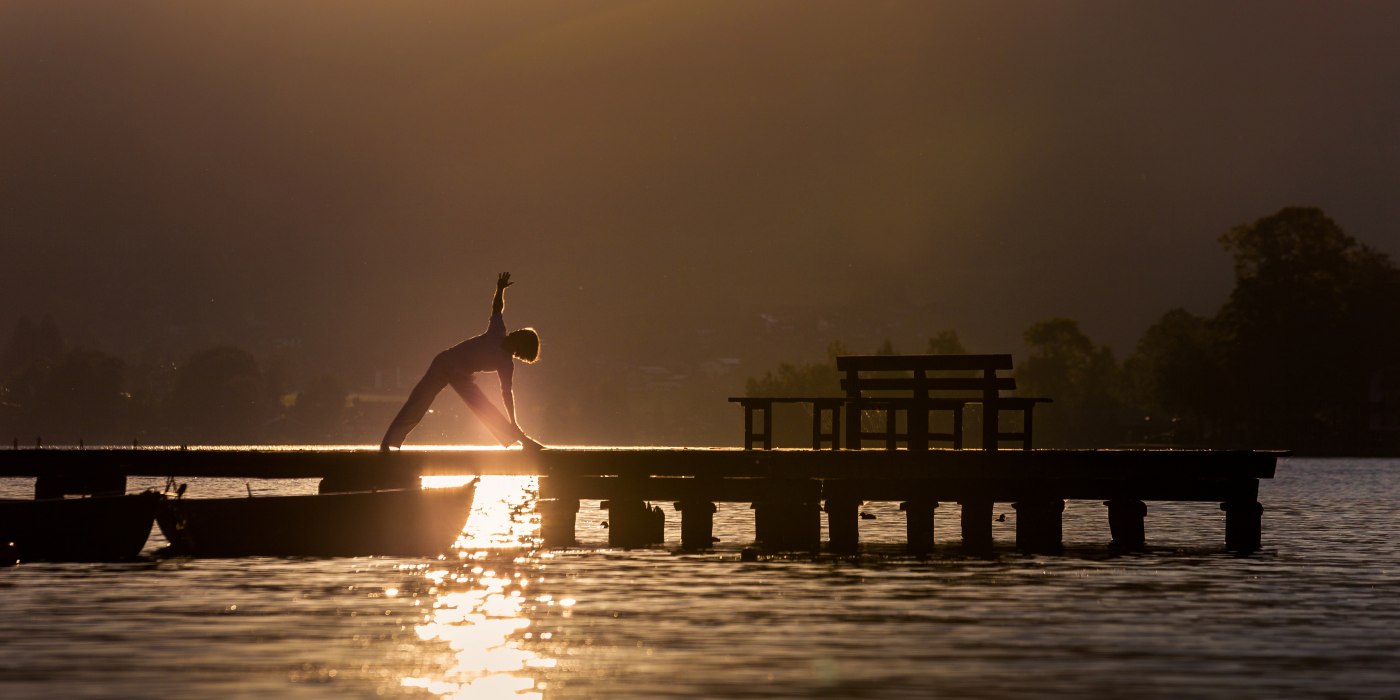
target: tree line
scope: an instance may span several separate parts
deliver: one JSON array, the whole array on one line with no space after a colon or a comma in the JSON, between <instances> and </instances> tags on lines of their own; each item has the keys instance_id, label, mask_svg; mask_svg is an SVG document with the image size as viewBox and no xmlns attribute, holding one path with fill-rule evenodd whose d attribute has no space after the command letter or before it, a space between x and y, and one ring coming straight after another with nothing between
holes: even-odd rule
<instances>
[{"instance_id":1,"label":"tree line","mask_svg":"<svg viewBox=\"0 0 1400 700\"><path fill-rule=\"evenodd\" d=\"M1130 356L1120 362L1109 348L1095 343L1073 319L1061 317L1036 323L1025 330L1015 374L1021 395L1050 397L1055 401L1036 410L1037 447L1100 447L1130 445L1279 448L1312 454L1395 454L1400 448L1400 272L1386 255L1355 240L1318 208L1291 207L1227 231L1218 240L1233 260L1234 288L1215 314L1203 317L1180 308L1169 309L1144 332ZM747 381L749 395L836 395L840 388L833 361L787 364ZM967 352L953 330L931 336L923 353ZM830 357L850 350L836 342L827 350ZM888 341L875 352L896 352Z\"/></svg>"},{"instance_id":2,"label":"tree line","mask_svg":"<svg viewBox=\"0 0 1400 700\"><path fill-rule=\"evenodd\" d=\"M1400 272L1387 256L1355 240L1317 208L1288 208L1225 232L1219 242L1233 260L1234 288L1213 315L1198 315L1181 308L1167 310L1148 328L1124 360L1092 340L1072 318L1052 318L1025 328L1015 370L1019 393L1055 400L1036 409L1037 447L1097 447L1130 445L1283 448L1314 454L1395 454L1400 451ZM260 362L248 351L228 345L204 349L178 361L122 359L81 343L69 344L52 318L20 318L0 355L0 439L51 444L213 444L366 442L377 439L402 396L356 394L329 373L293 378L273 357ZM693 374L635 387L614 377L589 392L552 391L542 396L531 424L544 436L583 442L643 440L660 444L736 444L737 427L721 399L736 379ZM746 382L749 395L840 395L833 356L869 351L834 342L825 361L783 364ZM966 348L954 330L933 333L921 347L902 349L887 340L873 352L1007 352L1007 348ZM423 428L423 440L473 439L453 431L473 424L451 401L436 433ZM778 417L792 424L793 445L809 444L810 416ZM977 435L975 415L969 418L968 434Z\"/></svg>"},{"instance_id":3,"label":"tree line","mask_svg":"<svg viewBox=\"0 0 1400 700\"><path fill-rule=\"evenodd\" d=\"M22 316L0 358L0 433L24 444L246 444L266 442L334 442L344 438L346 424L357 408L334 375L313 376L297 391L288 390L278 372L261 366L251 353L233 346L219 346L196 352L185 363L155 362L132 365L118 357L84 346L68 347L57 324L47 316L38 322Z\"/></svg>"}]
</instances>

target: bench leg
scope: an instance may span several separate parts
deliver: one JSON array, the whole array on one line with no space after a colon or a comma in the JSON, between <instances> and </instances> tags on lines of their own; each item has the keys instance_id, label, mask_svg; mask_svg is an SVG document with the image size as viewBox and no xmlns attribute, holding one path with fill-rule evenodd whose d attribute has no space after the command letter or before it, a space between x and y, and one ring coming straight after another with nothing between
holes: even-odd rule
<instances>
[{"instance_id":1,"label":"bench leg","mask_svg":"<svg viewBox=\"0 0 1400 700\"><path fill-rule=\"evenodd\" d=\"M824 442L830 442L832 450L839 449L841 428L839 405L823 406L819 403L813 403L812 450L821 450ZM823 430L823 417L830 412L830 431Z\"/></svg>"},{"instance_id":2,"label":"bench leg","mask_svg":"<svg viewBox=\"0 0 1400 700\"><path fill-rule=\"evenodd\" d=\"M858 403L847 406L844 421L846 437L845 443L847 449L857 450L862 449L863 445L861 438L863 411Z\"/></svg>"},{"instance_id":3,"label":"bench leg","mask_svg":"<svg viewBox=\"0 0 1400 700\"><path fill-rule=\"evenodd\" d=\"M908 449L912 451L927 451L929 444L929 409L925 406L918 407L912 406L906 411L906 421L907 443Z\"/></svg>"},{"instance_id":4,"label":"bench leg","mask_svg":"<svg viewBox=\"0 0 1400 700\"><path fill-rule=\"evenodd\" d=\"M771 403L755 405L744 403L744 450L754 449L755 444L761 442L764 450L772 449L772 430ZM754 425L754 413L761 413L762 430L755 430Z\"/></svg>"},{"instance_id":5,"label":"bench leg","mask_svg":"<svg viewBox=\"0 0 1400 700\"><path fill-rule=\"evenodd\" d=\"M833 450L840 449L841 422L840 409L840 404L834 404L824 409L818 406L814 411L819 415L824 412L830 412L830 432L820 434L820 438L825 441L829 441Z\"/></svg>"}]
</instances>

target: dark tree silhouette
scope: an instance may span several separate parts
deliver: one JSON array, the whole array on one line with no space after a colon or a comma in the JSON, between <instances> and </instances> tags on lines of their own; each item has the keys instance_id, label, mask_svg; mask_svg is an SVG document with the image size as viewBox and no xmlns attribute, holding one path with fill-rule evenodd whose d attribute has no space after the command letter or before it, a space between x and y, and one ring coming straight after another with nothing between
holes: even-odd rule
<instances>
[{"instance_id":1,"label":"dark tree silhouette","mask_svg":"<svg viewBox=\"0 0 1400 700\"><path fill-rule=\"evenodd\" d=\"M69 441L83 440L93 443L110 442L124 436L126 432L124 409L130 398L124 391L126 365L118 358L98 351L80 349L64 354L49 371L42 393L44 403L39 408L40 429L44 434L62 435Z\"/></svg>"},{"instance_id":2,"label":"dark tree silhouette","mask_svg":"<svg viewBox=\"0 0 1400 700\"><path fill-rule=\"evenodd\" d=\"M1152 442L1199 444L1219 438L1220 421L1229 413L1228 375L1225 369L1221 339L1212 321L1179 308L1169 311L1145 332L1137 344L1135 353L1124 364L1125 381L1134 404L1144 416L1142 439Z\"/></svg>"},{"instance_id":3,"label":"dark tree silhouette","mask_svg":"<svg viewBox=\"0 0 1400 700\"><path fill-rule=\"evenodd\" d=\"M338 432L345 417L348 394L340 382L333 375L319 375L309 381L306 388L297 394L291 413L294 419L294 436L296 440L334 441L339 438Z\"/></svg>"},{"instance_id":4,"label":"dark tree silhouette","mask_svg":"<svg viewBox=\"0 0 1400 700\"><path fill-rule=\"evenodd\" d=\"M748 379L746 383L746 396L828 397L841 395L840 384L834 357L850 353L843 343L836 341L828 345L826 360L817 362L797 363L783 363L775 370L765 372L762 376ZM811 446L811 422L810 407L789 405L777 405L773 413L774 443L783 447Z\"/></svg>"},{"instance_id":5,"label":"dark tree silhouette","mask_svg":"<svg viewBox=\"0 0 1400 700\"><path fill-rule=\"evenodd\" d=\"M11 377L28 369L37 362L56 360L62 353L64 349L62 335L55 321L47 315L36 325L27 315L19 318L4 351L0 356L0 376Z\"/></svg>"},{"instance_id":6,"label":"dark tree silhouette","mask_svg":"<svg viewBox=\"0 0 1400 700\"><path fill-rule=\"evenodd\" d=\"M1394 310L1400 290L1395 269L1388 258L1351 238L1318 208L1287 208L1249 224L1238 226L1221 237L1221 244L1233 255L1236 284L1219 317L1234 394L1240 405L1240 431L1243 437L1259 446L1283 446L1313 450L1346 450L1368 440L1368 389L1375 375L1393 363L1397 345Z\"/></svg>"},{"instance_id":7,"label":"dark tree silhouette","mask_svg":"<svg viewBox=\"0 0 1400 700\"><path fill-rule=\"evenodd\" d=\"M258 441L264 423L269 416L272 403L266 393L262 375L256 360L246 351L230 346L221 346L198 353L178 372L172 403L174 414L173 424L177 426L182 440L203 441L228 444Z\"/></svg>"},{"instance_id":8,"label":"dark tree silhouette","mask_svg":"<svg viewBox=\"0 0 1400 700\"><path fill-rule=\"evenodd\" d=\"M1067 318L1056 318L1031 325L1023 334L1028 353L1016 368L1017 388L1020 395L1050 397L1055 402L1037 411L1037 446L1093 447L1117 444L1121 439L1120 421L1122 408L1119 398L1119 371L1112 353L1107 347L1098 347L1080 330L1077 322Z\"/></svg>"},{"instance_id":9,"label":"dark tree silhouette","mask_svg":"<svg viewBox=\"0 0 1400 700\"><path fill-rule=\"evenodd\" d=\"M926 354L964 354L968 353L955 330L943 330L929 337L925 350Z\"/></svg>"}]
</instances>

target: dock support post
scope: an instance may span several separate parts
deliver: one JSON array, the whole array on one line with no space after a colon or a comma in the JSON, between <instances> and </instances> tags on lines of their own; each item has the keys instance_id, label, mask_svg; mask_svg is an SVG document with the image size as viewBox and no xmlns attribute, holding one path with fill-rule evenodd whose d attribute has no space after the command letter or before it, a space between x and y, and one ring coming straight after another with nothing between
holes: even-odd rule
<instances>
[{"instance_id":1,"label":"dock support post","mask_svg":"<svg viewBox=\"0 0 1400 700\"><path fill-rule=\"evenodd\" d=\"M715 503L700 499L688 499L674 503L675 509L681 513L681 549L685 551L704 551L712 548L713 540L713 517L717 509Z\"/></svg>"},{"instance_id":2,"label":"dock support post","mask_svg":"<svg viewBox=\"0 0 1400 700\"><path fill-rule=\"evenodd\" d=\"M1226 550L1244 553L1256 551L1261 547L1262 533L1262 505L1256 501L1228 501L1219 505L1226 515Z\"/></svg>"},{"instance_id":3,"label":"dock support post","mask_svg":"<svg viewBox=\"0 0 1400 700\"><path fill-rule=\"evenodd\" d=\"M847 497L827 498L825 507L828 519L829 546L832 552L843 554L855 554L859 549L859 510L862 500Z\"/></svg>"},{"instance_id":4,"label":"dock support post","mask_svg":"<svg viewBox=\"0 0 1400 700\"><path fill-rule=\"evenodd\" d=\"M1144 501L1133 499L1112 499L1103 503L1108 509L1108 515L1111 537L1110 548L1122 551L1142 551L1145 547L1145 527L1144 520L1148 509Z\"/></svg>"},{"instance_id":5,"label":"dock support post","mask_svg":"<svg viewBox=\"0 0 1400 700\"><path fill-rule=\"evenodd\" d=\"M900 509L906 513L907 553L915 555L924 555L933 551L935 540L934 515L938 505L936 501L923 499L901 502Z\"/></svg>"},{"instance_id":6,"label":"dock support post","mask_svg":"<svg viewBox=\"0 0 1400 700\"><path fill-rule=\"evenodd\" d=\"M625 548L639 548L659 544L664 541L664 513L660 508L649 506L644 500L628 498L616 498L602 502L602 507L609 510L609 546Z\"/></svg>"},{"instance_id":7,"label":"dock support post","mask_svg":"<svg viewBox=\"0 0 1400 700\"><path fill-rule=\"evenodd\" d=\"M992 551L992 519L993 502L989 500L968 500L960 502L961 512L962 548L967 551L983 553Z\"/></svg>"},{"instance_id":8,"label":"dock support post","mask_svg":"<svg viewBox=\"0 0 1400 700\"><path fill-rule=\"evenodd\" d=\"M576 544L575 530L577 513L579 509L579 501L575 498L562 498L550 499L542 498L536 501L536 508L541 517L541 536L545 547L570 547Z\"/></svg>"},{"instance_id":9,"label":"dock support post","mask_svg":"<svg viewBox=\"0 0 1400 700\"><path fill-rule=\"evenodd\" d=\"M756 538L763 549L770 551L793 551L816 552L820 550L821 502L821 485L817 481L808 479L773 479L765 483L759 496L754 502Z\"/></svg>"},{"instance_id":10,"label":"dock support post","mask_svg":"<svg viewBox=\"0 0 1400 700\"><path fill-rule=\"evenodd\" d=\"M579 488L576 480L563 476L540 476L539 481L539 496L536 502L536 509L541 518L541 536L545 547L570 547L576 545L576 519L579 508Z\"/></svg>"},{"instance_id":11,"label":"dock support post","mask_svg":"<svg viewBox=\"0 0 1400 700\"><path fill-rule=\"evenodd\" d=\"M816 552L820 550L820 503L815 501L789 502L768 500L754 502L756 538L762 549L769 551L793 551Z\"/></svg>"},{"instance_id":12,"label":"dock support post","mask_svg":"<svg viewBox=\"0 0 1400 700\"><path fill-rule=\"evenodd\" d=\"M1017 548L1023 551L1038 554L1058 554L1063 551L1062 538L1062 516L1064 508L1064 499L1053 499L1035 498L1012 503L1016 513L1016 532Z\"/></svg>"}]
</instances>

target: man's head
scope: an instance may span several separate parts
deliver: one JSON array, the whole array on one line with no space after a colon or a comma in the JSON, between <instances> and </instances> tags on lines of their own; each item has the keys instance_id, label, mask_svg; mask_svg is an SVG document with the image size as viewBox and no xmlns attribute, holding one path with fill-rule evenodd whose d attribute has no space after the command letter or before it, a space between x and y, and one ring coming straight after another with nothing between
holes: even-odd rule
<instances>
[{"instance_id":1,"label":"man's head","mask_svg":"<svg viewBox=\"0 0 1400 700\"><path fill-rule=\"evenodd\" d=\"M527 363L533 363L538 360L540 351L540 341L538 333L534 329L526 327L509 333L504 341L503 346L511 355Z\"/></svg>"}]
</instances>

